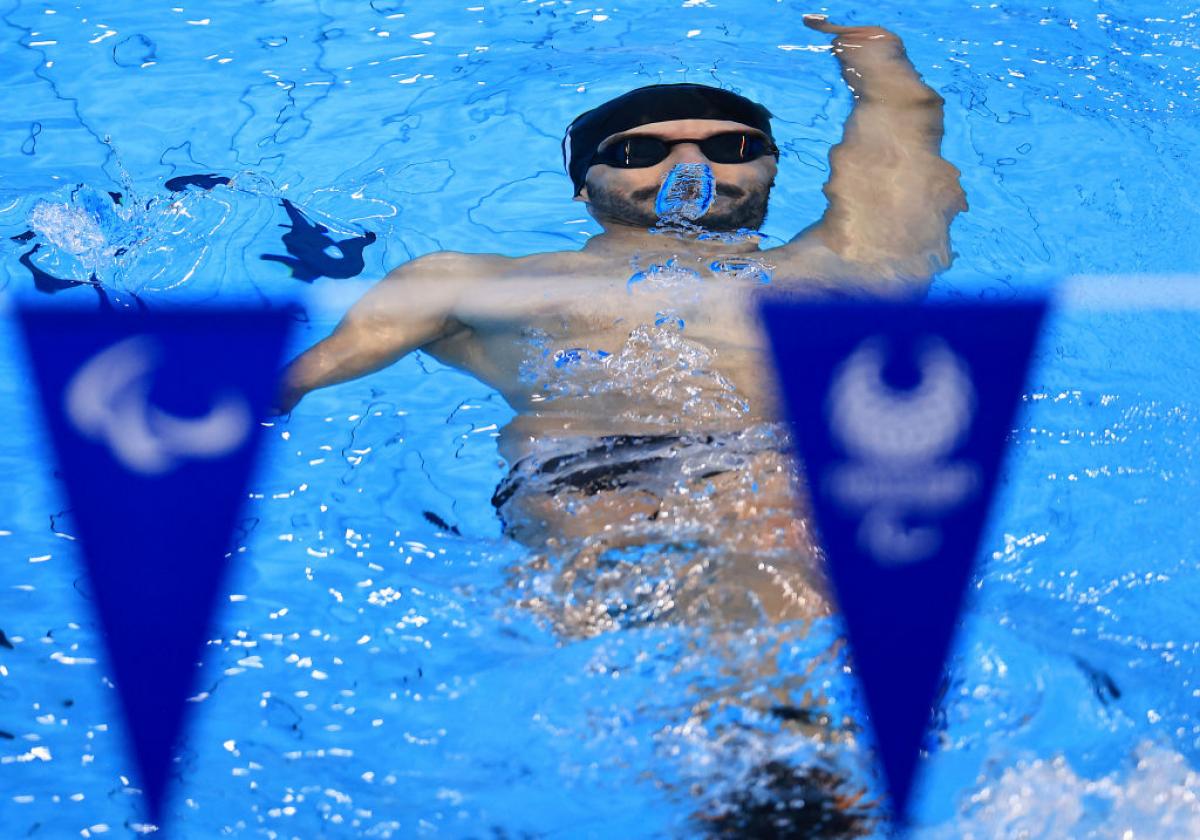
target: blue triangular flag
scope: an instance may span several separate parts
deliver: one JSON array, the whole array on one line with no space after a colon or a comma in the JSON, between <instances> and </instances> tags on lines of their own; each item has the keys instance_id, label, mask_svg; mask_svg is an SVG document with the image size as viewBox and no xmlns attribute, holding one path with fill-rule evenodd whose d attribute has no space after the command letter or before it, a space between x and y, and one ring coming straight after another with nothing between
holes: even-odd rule
<instances>
[{"instance_id":1,"label":"blue triangular flag","mask_svg":"<svg viewBox=\"0 0 1200 840\"><path fill-rule=\"evenodd\" d=\"M1041 300L996 305L868 303L802 304L767 302L762 310L799 456L804 465L814 517L873 728L897 823L905 826L912 780L987 514L989 502L1045 307Z\"/></svg>"},{"instance_id":2,"label":"blue triangular flag","mask_svg":"<svg viewBox=\"0 0 1200 840\"><path fill-rule=\"evenodd\" d=\"M186 699L195 688L196 670L227 561L233 527L254 459L261 423L271 404L290 315L289 311L192 310L164 312L90 312L27 308L19 314L51 438L78 531L78 537L146 799L149 818L158 824L172 753L182 728Z\"/></svg>"}]
</instances>

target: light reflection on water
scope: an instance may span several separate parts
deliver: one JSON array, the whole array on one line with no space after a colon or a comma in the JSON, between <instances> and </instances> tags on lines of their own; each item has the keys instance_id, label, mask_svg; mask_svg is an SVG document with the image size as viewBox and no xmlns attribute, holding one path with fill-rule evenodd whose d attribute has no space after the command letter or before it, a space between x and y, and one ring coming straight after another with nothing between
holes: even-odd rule
<instances>
[{"instance_id":1,"label":"light reflection on water","mask_svg":"<svg viewBox=\"0 0 1200 840\"><path fill-rule=\"evenodd\" d=\"M641 836L694 831L697 811L712 818L774 758L837 768L880 794L869 773L844 658L827 623L806 636L785 625L743 635L661 622L565 643L519 606L511 575L529 558L500 536L488 499L501 475L491 430L512 416L495 394L420 356L371 379L312 395L288 426L275 428L236 541L239 561L207 657L173 817L192 836L270 830L293 835L527 832ZM560 130L582 108L641 83L681 80L732 84L774 110L784 159L766 231L784 239L821 213L826 154L850 105L825 54L782 48L809 44L790 8L686 4L625 11L558 4L443 10L323 5L263 15L253 8L174 12L170 6L84 11L23 5L5 13L12 84L3 135L0 286L12 293L32 284L18 258L41 241L35 264L60 279L98 278L117 292L261 301L306 287L260 255L280 252L286 197L339 240L376 231L360 280L436 248L515 254L575 247L591 233L558 170ZM1035 372L983 568L934 737L927 792L917 811L929 836L1106 836L1126 828L1158 837L1197 837L1197 653L1189 606L1197 601L1195 550L1195 328L1186 317L1145 314L1086 321L1065 314L1052 324ZM1142 13L1078 2L1054 7L927 4L886 21L875 6L841 13L894 26L947 105L946 155L961 168L972 208L953 228L958 261L937 293L1004 296L1030 272L1192 270L1196 131L1191 63L1197 24L1180 3ZM137 813L113 698L62 509L32 416L15 411L0 455L19 492L6 494L0 544L11 564L0 589L0 625L13 647L0 649L5 834L116 830ZM4 325L1 387L10 406L29 404L13 334ZM168 195L162 181L196 171L232 175L231 185ZM313 322L296 340L305 345L331 326ZM807 713L829 718L815 741ZM95 294L71 287L57 301Z\"/></svg>"}]
</instances>

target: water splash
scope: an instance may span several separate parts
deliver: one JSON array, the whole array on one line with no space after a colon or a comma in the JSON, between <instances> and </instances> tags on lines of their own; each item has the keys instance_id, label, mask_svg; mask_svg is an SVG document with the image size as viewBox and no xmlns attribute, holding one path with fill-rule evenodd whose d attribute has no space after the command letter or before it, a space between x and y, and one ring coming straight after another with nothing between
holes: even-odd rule
<instances>
[{"instance_id":1,"label":"water splash","mask_svg":"<svg viewBox=\"0 0 1200 840\"><path fill-rule=\"evenodd\" d=\"M547 332L537 329L526 331L528 351L520 366L520 378L539 392L545 401L569 399L582 400L619 397L621 407L613 422L675 426L680 416L696 421L723 421L750 416L750 404L729 378L715 370L715 353L703 345L682 337L682 319L667 312L657 325L637 325L616 352L583 348L553 350Z\"/></svg>"},{"instance_id":2,"label":"water splash","mask_svg":"<svg viewBox=\"0 0 1200 840\"><path fill-rule=\"evenodd\" d=\"M121 192L105 192L85 183L72 188L62 201L39 199L29 213L28 226L43 247L36 265L71 283L93 282L115 291L139 292L147 289L172 288L189 279L209 247L208 239L229 217L231 207L186 194L140 196L126 181Z\"/></svg>"},{"instance_id":3,"label":"water splash","mask_svg":"<svg viewBox=\"0 0 1200 840\"><path fill-rule=\"evenodd\" d=\"M699 272L679 264L677 257L669 259L665 264L655 263L644 269L640 268L636 254L632 261L635 271L627 281L627 290L632 293L640 283L642 289L658 291L669 290L682 292L690 289L698 293L700 277Z\"/></svg>"},{"instance_id":4,"label":"water splash","mask_svg":"<svg viewBox=\"0 0 1200 840\"><path fill-rule=\"evenodd\" d=\"M934 840L952 837L966 838L1037 837L1052 840L1074 840L1078 838L1151 837L1169 840L1200 837L1200 774L1190 767L1182 755L1162 745L1147 740L1138 746L1128 769L1092 779L1078 773L1064 757L1026 759L980 778L981 787L967 801L963 813L950 825L940 826L924 835Z\"/></svg>"},{"instance_id":5,"label":"water splash","mask_svg":"<svg viewBox=\"0 0 1200 840\"><path fill-rule=\"evenodd\" d=\"M29 220L30 228L52 246L77 261L86 274L101 273L111 265L120 247L133 245L142 229L127 209L120 213L114 208L119 206L116 198L101 196L96 189L88 185L81 185L73 193L69 202L60 204L41 200L33 207Z\"/></svg>"},{"instance_id":6,"label":"water splash","mask_svg":"<svg viewBox=\"0 0 1200 840\"><path fill-rule=\"evenodd\" d=\"M685 320L675 309L668 309L656 312L654 323L658 327L667 326L683 331L687 325Z\"/></svg>"},{"instance_id":7,"label":"water splash","mask_svg":"<svg viewBox=\"0 0 1200 840\"><path fill-rule=\"evenodd\" d=\"M360 274L365 268L363 250L377 239L375 232L362 233L323 214L319 215L280 196L282 189L265 176L243 171L231 177L208 174L179 175L165 182L168 193L139 189L122 169L118 192L109 192L85 183L36 201L27 214L28 235L19 240L22 247L37 246L25 254L39 290L59 289L87 283L115 292L163 292L187 286L191 293L214 293L224 285L222 255L234 250L278 249L275 224L260 228L237 222L266 216L265 207L282 205L291 223L281 238L288 255L262 254L261 259L286 263L296 278L309 283L319 277L346 278Z\"/></svg>"},{"instance_id":8,"label":"water splash","mask_svg":"<svg viewBox=\"0 0 1200 840\"><path fill-rule=\"evenodd\" d=\"M714 260L709 264L709 270L715 275L740 280L751 280L763 284L770 284L775 267L761 260L750 257L736 257L721 257Z\"/></svg>"}]
</instances>

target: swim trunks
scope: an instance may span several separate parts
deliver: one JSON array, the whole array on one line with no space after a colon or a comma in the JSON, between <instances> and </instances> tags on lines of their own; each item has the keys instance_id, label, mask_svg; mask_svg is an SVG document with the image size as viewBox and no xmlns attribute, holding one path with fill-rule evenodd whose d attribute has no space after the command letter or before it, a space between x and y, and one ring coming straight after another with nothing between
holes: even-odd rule
<instances>
[{"instance_id":1,"label":"swim trunks","mask_svg":"<svg viewBox=\"0 0 1200 840\"><path fill-rule=\"evenodd\" d=\"M492 504L501 514L506 503L530 484L536 484L536 491L550 495L565 491L587 496L631 486L659 485L676 477L687 480L710 478L744 466L753 454L768 450L788 452L788 440L785 430L779 424L764 424L747 429L717 434L674 433L642 435L613 435L594 438L592 444L544 458L529 456L515 463L492 495Z\"/></svg>"},{"instance_id":2,"label":"swim trunks","mask_svg":"<svg viewBox=\"0 0 1200 840\"><path fill-rule=\"evenodd\" d=\"M680 443L696 441L710 445L714 440L712 434L689 440L678 434L642 435L622 435L597 437L598 444L579 451L551 457L534 466L529 457L517 463L499 485L492 498L492 503L498 510L514 495L531 472L548 478L547 491L569 488L588 495L625 486L629 475L670 459ZM704 475L709 478L727 470L719 469Z\"/></svg>"}]
</instances>

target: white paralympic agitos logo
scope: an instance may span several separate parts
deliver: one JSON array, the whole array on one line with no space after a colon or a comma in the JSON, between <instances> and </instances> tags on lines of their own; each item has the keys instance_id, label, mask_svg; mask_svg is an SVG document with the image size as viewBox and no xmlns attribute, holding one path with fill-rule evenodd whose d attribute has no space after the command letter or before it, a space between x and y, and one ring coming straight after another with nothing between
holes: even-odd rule
<instances>
[{"instance_id":1,"label":"white paralympic agitos logo","mask_svg":"<svg viewBox=\"0 0 1200 840\"><path fill-rule=\"evenodd\" d=\"M89 438L105 442L115 458L130 470L148 475L160 475L176 468L182 460L220 457L236 449L246 438L252 426L252 415L245 399L239 395L224 394L205 416L191 418L178 417L163 411L150 403L151 377L160 364L160 349L152 338L143 335L129 338L109 347L88 360L75 374L66 387L64 399L67 416L80 432Z\"/></svg>"},{"instance_id":2,"label":"white paralympic agitos logo","mask_svg":"<svg viewBox=\"0 0 1200 840\"><path fill-rule=\"evenodd\" d=\"M974 390L969 372L955 353L942 340L928 339L921 349L918 361L921 377L919 384L910 390L896 390L882 379L886 360L881 340L865 340L840 367L831 386L830 419L834 430L851 453L867 460L910 461L928 461L947 455L970 425L974 407Z\"/></svg>"},{"instance_id":3,"label":"white paralympic agitos logo","mask_svg":"<svg viewBox=\"0 0 1200 840\"><path fill-rule=\"evenodd\" d=\"M975 392L968 366L943 340L931 337L921 343L917 359L921 381L912 389L898 390L885 383L883 373L887 358L881 338L868 338L835 370L827 406L831 430L841 441L852 460L832 468L827 486L839 505L860 512L859 541L880 563L897 564L929 558L942 542L937 526L907 527L903 521L913 513L935 518L965 501L978 487L978 467L968 460L946 460L970 428L975 412Z\"/></svg>"}]
</instances>

